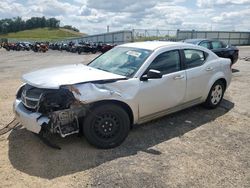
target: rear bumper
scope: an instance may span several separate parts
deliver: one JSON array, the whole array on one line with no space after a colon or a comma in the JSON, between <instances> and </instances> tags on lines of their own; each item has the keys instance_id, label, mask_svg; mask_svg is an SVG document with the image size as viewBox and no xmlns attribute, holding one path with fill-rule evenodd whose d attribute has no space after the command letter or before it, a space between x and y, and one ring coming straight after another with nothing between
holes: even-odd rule
<instances>
[{"instance_id":1,"label":"rear bumper","mask_svg":"<svg viewBox=\"0 0 250 188\"><path fill-rule=\"evenodd\" d=\"M27 110L19 99L16 99L13 105L13 109L15 114L16 119L28 130L35 133L39 133L41 130L41 126L44 124L48 124L50 120L49 119L48 117L42 116L42 114L40 113L34 112Z\"/></svg>"}]
</instances>

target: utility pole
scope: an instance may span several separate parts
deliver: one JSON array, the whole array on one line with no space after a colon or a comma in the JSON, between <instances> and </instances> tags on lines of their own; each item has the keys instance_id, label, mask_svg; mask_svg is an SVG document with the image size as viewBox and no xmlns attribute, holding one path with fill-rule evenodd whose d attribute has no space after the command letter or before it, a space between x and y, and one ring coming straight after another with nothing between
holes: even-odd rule
<instances>
[{"instance_id":1,"label":"utility pole","mask_svg":"<svg viewBox=\"0 0 250 188\"><path fill-rule=\"evenodd\" d=\"M107 25L107 33L109 33L109 25Z\"/></svg>"}]
</instances>

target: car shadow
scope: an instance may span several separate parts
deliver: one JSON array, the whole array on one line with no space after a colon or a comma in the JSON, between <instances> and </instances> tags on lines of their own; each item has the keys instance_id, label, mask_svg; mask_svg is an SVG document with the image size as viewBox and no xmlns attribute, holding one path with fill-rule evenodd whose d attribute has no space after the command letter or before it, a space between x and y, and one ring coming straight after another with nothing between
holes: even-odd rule
<instances>
[{"instance_id":1,"label":"car shadow","mask_svg":"<svg viewBox=\"0 0 250 188\"><path fill-rule=\"evenodd\" d=\"M105 150L98 149L88 144L84 137L70 136L64 139L54 135L53 140L63 148L60 150L56 150L49 147L42 143L40 139L26 129L20 128L13 130L8 137L9 141L9 159L14 168L30 175L48 179L51 179L78 172L84 171L88 169L96 167L104 163L123 157L134 155L141 151L154 155L161 155L161 152L150 147L152 147L175 137L180 137L186 133L208 123L225 114L234 107L233 103L224 99L221 104L217 109L211 110L204 109L202 106L196 106L161 118L142 125L136 125L134 126L125 142L120 146L113 149Z\"/></svg>"}]
</instances>

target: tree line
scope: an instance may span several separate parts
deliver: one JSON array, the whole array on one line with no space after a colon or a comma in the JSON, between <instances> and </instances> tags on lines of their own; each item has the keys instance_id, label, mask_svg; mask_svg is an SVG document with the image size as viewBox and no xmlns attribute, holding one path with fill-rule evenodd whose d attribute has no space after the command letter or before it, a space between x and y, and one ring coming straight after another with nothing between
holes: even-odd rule
<instances>
[{"instance_id":1,"label":"tree line","mask_svg":"<svg viewBox=\"0 0 250 188\"><path fill-rule=\"evenodd\" d=\"M31 17L30 19L24 20L20 17L10 18L1 19L0 22L0 34L5 34L11 32L16 32L31 29L48 27L51 28L59 28L60 22L61 21L55 18L50 18L46 19L43 15L43 17ZM79 31L79 30L71 26L67 25L67 27L65 28L69 29L80 32Z\"/></svg>"},{"instance_id":2,"label":"tree line","mask_svg":"<svg viewBox=\"0 0 250 188\"><path fill-rule=\"evenodd\" d=\"M78 32L80 31L76 28L74 27L73 27L70 25L66 25L61 28L63 28L71 30Z\"/></svg>"}]
</instances>

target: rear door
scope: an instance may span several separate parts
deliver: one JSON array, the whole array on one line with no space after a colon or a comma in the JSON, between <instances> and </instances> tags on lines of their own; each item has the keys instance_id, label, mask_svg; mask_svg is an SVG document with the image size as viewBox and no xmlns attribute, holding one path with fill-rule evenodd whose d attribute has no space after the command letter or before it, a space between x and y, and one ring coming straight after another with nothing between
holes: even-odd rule
<instances>
[{"instance_id":1,"label":"rear door","mask_svg":"<svg viewBox=\"0 0 250 188\"><path fill-rule=\"evenodd\" d=\"M200 50L194 49L183 49L183 51L182 51L184 59L186 71L187 81L187 86L185 100L183 101L188 102L194 100L199 100L204 95L204 91L206 90L208 82L213 73L214 69L215 68L211 65L206 63L206 59L208 55L206 52Z\"/></svg>"}]
</instances>

